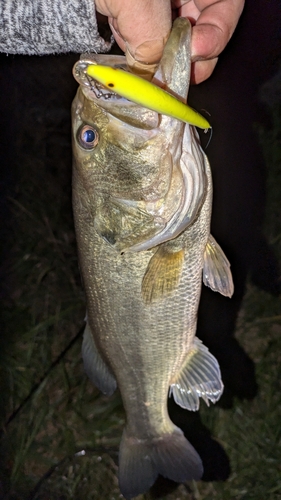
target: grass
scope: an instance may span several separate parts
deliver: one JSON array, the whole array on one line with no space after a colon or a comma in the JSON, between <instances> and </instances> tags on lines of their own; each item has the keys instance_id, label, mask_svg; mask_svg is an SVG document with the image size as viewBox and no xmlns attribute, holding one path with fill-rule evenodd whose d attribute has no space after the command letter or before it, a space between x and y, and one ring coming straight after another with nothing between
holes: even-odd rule
<instances>
[{"instance_id":1,"label":"grass","mask_svg":"<svg viewBox=\"0 0 281 500\"><path fill-rule=\"evenodd\" d=\"M99 500L116 500L121 498L116 477L118 448L125 417L118 393L110 398L105 398L89 382L83 372L80 350L85 303L79 276L70 199L71 184L69 146L67 136L63 145L56 140L54 122L65 119L63 113L48 121L48 103L30 110L31 117L44 118L46 125L43 135L37 135L32 118L16 141L21 154L20 160L24 166L9 202L12 215L9 240L10 252L5 264L6 284L4 303L5 330L1 338L1 399L0 412L2 424L1 445L0 498L12 500ZM274 500L281 499L281 353L281 331L280 298L274 298L249 284L237 327L237 336L256 363L260 392L253 402L236 401L233 409L227 411L217 407L202 410L203 420L226 450L231 460L232 474L226 483L192 483L180 486L176 493L167 496L166 500L186 499L191 500ZM281 259L281 208L280 204L281 176L281 110L276 108L273 112L273 129L259 131L268 166L268 203L265 231ZM54 168L50 166L50 158L56 158L56 151L60 158L66 155Z\"/></svg>"}]
</instances>

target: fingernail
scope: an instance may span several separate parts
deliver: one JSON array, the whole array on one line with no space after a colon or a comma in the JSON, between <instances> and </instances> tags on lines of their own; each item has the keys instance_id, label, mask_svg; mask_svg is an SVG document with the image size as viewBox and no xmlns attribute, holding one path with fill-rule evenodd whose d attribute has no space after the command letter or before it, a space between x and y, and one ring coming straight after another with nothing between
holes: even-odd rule
<instances>
[{"instance_id":1,"label":"fingernail","mask_svg":"<svg viewBox=\"0 0 281 500\"><path fill-rule=\"evenodd\" d=\"M138 62L144 63L155 64L159 62L161 58L165 44L163 40L155 39L157 40L150 40L145 42L138 46L139 47L134 48L129 45L127 45L129 51Z\"/></svg>"},{"instance_id":2,"label":"fingernail","mask_svg":"<svg viewBox=\"0 0 281 500\"><path fill-rule=\"evenodd\" d=\"M144 63L136 60L133 56L127 46L125 56L126 54L126 60L128 65L134 73L143 78L149 80L151 80L155 72L159 62L150 64L148 63Z\"/></svg>"}]
</instances>

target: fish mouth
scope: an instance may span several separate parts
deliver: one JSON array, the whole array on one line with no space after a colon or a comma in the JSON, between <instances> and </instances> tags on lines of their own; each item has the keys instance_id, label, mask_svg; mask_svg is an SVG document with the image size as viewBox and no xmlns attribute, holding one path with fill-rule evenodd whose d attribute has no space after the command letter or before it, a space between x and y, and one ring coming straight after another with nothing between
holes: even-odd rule
<instances>
[{"instance_id":1,"label":"fish mouth","mask_svg":"<svg viewBox=\"0 0 281 500\"><path fill-rule=\"evenodd\" d=\"M162 229L151 237L141 242L126 248L123 252L138 252L148 250L160 244L175 238L181 234L185 229L193 223L197 216L204 201L207 189L207 177L205 171L205 158L201 148L197 131L193 128L186 125L183 139L184 148L182 152L178 168L178 177L180 181L176 187L171 184L165 202L167 205L169 199L178 197L179 202L172 215L165 224L162 218ZM153 213L153 208L149 210L149 206L146 207L148 212ZM157 220L156 211L154 208L154 220ZM161 222L161 217L158 217L158 221Z\"/></svg>"},{"instance_id":2,"label":"fish mouth","mask_svg":"<svg viewBox=\"0 0 281 500\"><path fill-rule=\"evenodd\" d=\"M205 156L201 149L197 132L194 128L186 126L184 133L183 147L179 162L173 165L173 171L169 188L163 198L140 201L129 199L120 198L111 195L106 205L106 210L110 210L110 214L101 211L96 220L96 228L101 237L108 243L122 253L129 252L139 252L149 250L178 236L195 221L204 201L207 189L207 178L205 170ZM104 221L111 221L110 226L106 225Z\"/></svg>"},{"instance_id":3,"label":"fish mouth","mask_svg":"<svg viewBox=\"0 0 281 500\"><path fill-rule=\"evenodd\" d=\"M90 76L87 72L87 67L96 64L100 64L113 67L114 68L128 70L125 56L105 55L96 54L92 55L86 54L82 54L79 61L76 62L73 68L73 76L80 85L83 93L89 100L93 101L104 110L108 113L116 117L126 123L135 127L147 130L151 130L156 128L160 125L161 118L158 113L126 99L105 87Z\"/></svg>"},{"instance_id":4,"label":"fish mouth","mask_svg":"<svg viewBox=\"0 0 281 500\"><path fill-rule=\"evenodd\" d=\"M76 80L82 87L88 91L88 97L94 99L115 99L119 100L123 98L114 92L109 90L104 86L93 78L87 73L87 68L92 65L101 63L101 64L113 67L114 68L128 70L125 56L99 55L94 55L82 54L79 61L76 62L73 68L73 75Z\"/></svg>"}]
</instances>

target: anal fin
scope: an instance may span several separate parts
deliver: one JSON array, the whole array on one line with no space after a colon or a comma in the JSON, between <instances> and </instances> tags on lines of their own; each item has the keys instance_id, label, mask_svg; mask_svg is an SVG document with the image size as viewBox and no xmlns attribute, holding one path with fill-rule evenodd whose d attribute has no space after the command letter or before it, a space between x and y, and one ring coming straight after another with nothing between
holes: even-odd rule
<instances>
[{"instance_id":1,"label":"anal fin","mask_svg":"<svg viewBox=\"0 0 281 500\"><path fill-rule=\"evenodd\" d=\"M196 412L199 408L199 400L200 396L209 406L209 400L213 403L217 402L223 391L223 384L221 378L220 368L216 359L203 344L199 339L195 337L194 342L194 346L192 350L189 354L185 363L175 382L170 385L170 395L173 394L174 399L177 404L186 409Z\"/></svg>"},{"instance_id":2,"label":"anal fin","mask_svg":"<svg viewBox=\"0 0 281 500\"><path fill-rule=\"evenodd\" d=\"M92 333L88 321L85 328L83 337L82 350L82 355L84 364L84 368L86 373L93 384L103 393L109 396L114 392L117 386L116 380L112 374L104 361L98 351L96 347Z\"/></svg>"},{"instance_id":3,"label":"anal fin","mask_svg":"<svg viewBox=\"0 0 281 500\"><path fill-rule=\"evenodd\" d=\"M178 284L181 276L184 259L184 249L173 251L169 248L169 250L165 247L160 246L159 248L150 260L142 282L142 296L146 304L152 303L169 295L176 290Z\"/></svg>"},{"instance_id":4,"label":"anal fin","mask_svg":"<svg viewBox=\"0 0 281 500\"><path fill-rule=\"evenodd\" d=\"M233 283L232 276L230 269L230 264L223 251L211 234L210 235L205 249L204 256L203 277L203 281L205 285L209 287L214 291L220 292L223 296L231 297L234 291L234 287Z\"/></svg>"}]
</instances>

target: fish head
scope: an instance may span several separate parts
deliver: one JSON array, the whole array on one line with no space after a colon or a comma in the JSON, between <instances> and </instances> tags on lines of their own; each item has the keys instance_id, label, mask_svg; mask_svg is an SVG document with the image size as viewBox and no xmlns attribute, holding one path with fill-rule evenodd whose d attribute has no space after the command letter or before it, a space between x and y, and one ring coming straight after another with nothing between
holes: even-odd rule
<instances>
[{"instance_id":1,"label":"fish head","mask_svg":"<svg viewBox=\"0 0 281 500\"><path fill-rule=\"evenodd\" d=\"M84 217L90 218L97 234L118 251L139 251L151 248L180 234L195 218L202 204L206 188L206 180L203 154L201 150L197 133L193 127L176 119L157 113L125 99L103 87L92 79L86 72L89 64L101 64L127 70L125 57L110 55L83 55L74 67L73 73L80 86L73 102L72 111L74 166L74 193L80 193L79 206L84 206ZM191 28L189 22L182 18L175 22L154 78L154 82L183 101L186 101L190 77L190 46Z\"/></svg>"}]
</instances>

